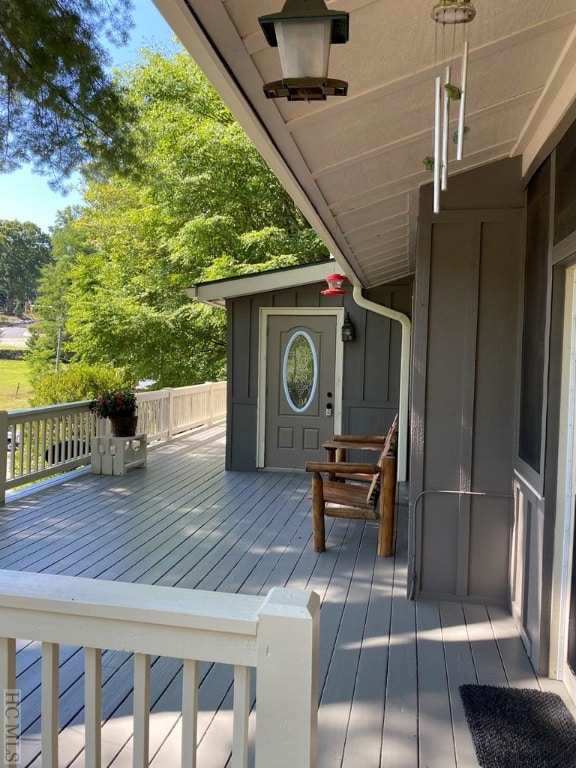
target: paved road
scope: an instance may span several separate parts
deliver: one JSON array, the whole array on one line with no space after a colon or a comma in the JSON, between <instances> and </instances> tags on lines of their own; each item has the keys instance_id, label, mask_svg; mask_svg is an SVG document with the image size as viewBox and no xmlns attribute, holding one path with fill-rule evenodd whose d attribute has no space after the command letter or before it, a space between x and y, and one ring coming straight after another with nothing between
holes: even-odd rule
<instances>
[{"instance_id":1,"label":"paved road","mask_svg":"<svg viewBox=\"0 0 576 768\"><path fill-rule=\"evenodd\" d=\"M26 346L26 341L29 334L28 328L31 322L21 322L6 326L0 327L0 342L4 344L8 344L12 346Z\"/></svg>"}]
</instances>

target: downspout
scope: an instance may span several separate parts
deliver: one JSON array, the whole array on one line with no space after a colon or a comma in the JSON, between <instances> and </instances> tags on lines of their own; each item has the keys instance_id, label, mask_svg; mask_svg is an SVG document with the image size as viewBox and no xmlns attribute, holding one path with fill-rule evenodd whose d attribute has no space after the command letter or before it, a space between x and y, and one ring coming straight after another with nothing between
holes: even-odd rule
<instances>
[{"instance_id":1,"label":"downspout","mask_svg":"<svg viewBox=\"0 0 576 768\"><path fill-rule=\"evenodd\" d=\"M361 287L353 285L353 299L359 307L400 323L402 332L401 343L400 378L399 415L398 471L398 481L405 481L407 477L407 444L409 393L410 358L411 336L411 320L407 315L367 299L363 296Z\"/></svg>"}]
</instances>

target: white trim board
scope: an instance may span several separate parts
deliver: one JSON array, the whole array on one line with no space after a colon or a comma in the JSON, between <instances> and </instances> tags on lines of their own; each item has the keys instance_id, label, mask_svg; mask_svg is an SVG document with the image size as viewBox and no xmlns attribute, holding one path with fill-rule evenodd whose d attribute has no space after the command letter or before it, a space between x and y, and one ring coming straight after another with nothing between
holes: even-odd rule
<instances>
[{"instance_id":1,"label":"white trim board","mask_svg":"<svg viewBox=\"0 0 576 768\"><path fill-rule=\"evenodd\" d=\"M339 265L335 262L322 261L315 264L304 265L300 267L291 267L264 272L248 274L244 276L203 283L192 286L185 291L190 298L195 298L204 303L224 308L226 299L231 299L260 293L292 288L324 281L328 273L341 272Z\"/></svg>"}]
</instances>

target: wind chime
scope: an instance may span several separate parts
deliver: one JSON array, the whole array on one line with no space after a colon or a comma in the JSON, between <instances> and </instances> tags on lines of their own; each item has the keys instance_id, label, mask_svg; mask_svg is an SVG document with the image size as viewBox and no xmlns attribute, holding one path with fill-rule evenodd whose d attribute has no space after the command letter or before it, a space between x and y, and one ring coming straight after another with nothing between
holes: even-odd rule
<instances>
[{"instance_id":1,"label":"wind chime","mask_svg":"<svg viewBox=\"0 0 576 768\"><path fill-rule=\"evenodd\" d=\"M463 160L463 141L468 130L465 124L465 113L469 42L467 25L476 16L476 11L470 0L441 0L433 8L431 15L436 24L435 59L440 71L435 80L434 115L434 158L427 158L424 162L427 167L432 166L434 171L434 198L433 209L435 214L440 211L440 192L447 189L449 141L450 106L452 101L459 103L458 126L453 138L456 145L456 160ZM462 51L460 55L460 82L458 86L453 80L453 74L456 49L461 47ZM441 37L441 50L439 51L439 37ZM450 47L449 58L446 46Z\"/></svg>"}]
</instances>

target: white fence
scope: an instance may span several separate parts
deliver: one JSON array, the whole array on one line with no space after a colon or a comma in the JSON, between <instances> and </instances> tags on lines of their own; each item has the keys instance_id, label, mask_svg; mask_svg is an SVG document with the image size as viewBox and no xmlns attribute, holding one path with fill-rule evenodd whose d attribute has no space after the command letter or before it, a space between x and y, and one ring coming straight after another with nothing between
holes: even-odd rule
<instances>
[{"instance_id":1,"label":"white fence","mask_svg":"<svg viewBox=\"0 0 576 768\"><path fill-rule=\"evenodd\" d=\"M316 764L319 598L314 592L272 589L266 598L22 572L0 570L0 690L8 692L17 690L16 638L42 642L41 667L41 765L45 768L58 767L58 692L59 644L84 647L85 743L84 765L100 766L102 746L102 649L134 652L133 767L148 767L149 757L151 656L160 655L183 660L181 767L196 767L199 660L234 665L233 723L229 740L232 753L231 768L248 768L248 721L251 707L250 688L251 668L256 668L256 722L254 746L256 768L313 768ZM11 740L12 761L4 764L15 766L26 749L37 747L19 741L4 709L0 716L1 755L6 755L7 737Z\"/></svg>"},{"instance_id":2,"label":"white fence","mask_svg":"<svg viewBox=\"0 0 576 768\"><path fill-rule=\"evenodd\" d=\"M91 463L91 437L109 432L109 420L98 420L89 410L90 401L44 407L0 412L0 442L7 447L0 451L0 503L4 503L6 490ZM162 390L138 394L138 431L147 433L148 442L171 439L175 435L193 429L210 426L226 417L226 381L186 387Z\"/></svg>"}]
</instances>

